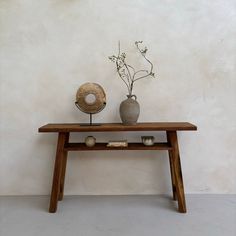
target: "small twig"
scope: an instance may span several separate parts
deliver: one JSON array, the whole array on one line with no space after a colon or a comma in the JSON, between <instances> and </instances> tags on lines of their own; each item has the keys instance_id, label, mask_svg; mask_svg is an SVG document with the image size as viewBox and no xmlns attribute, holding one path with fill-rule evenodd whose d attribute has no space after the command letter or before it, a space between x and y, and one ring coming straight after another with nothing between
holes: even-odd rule
<instances>
[{"instance_id":1,"label":"small twig","mask_svg":"<svg viewBox=\"0 0 236 236\"><path fill-rule=\"evenodd\" d=\"M141 72L144 72L149 73L148 70L138 70L140 71L136 71L133 76L133 80L135 76L135 75Z\"/></svg>"},{"instance_id":2,"label":"small twig","mask_svg":"<svg viewBox=\"0 0 236 236\"><path fill-rule=\"evenodd\" d=\"M117 62L120 58L120 40L118 43L118 57L116 57L116 61L117 71L121 79L123 80L127 87L129 94L130 92L130 84L125 81L125 78L124 80L119 70L123 67L120 67L119 69L118 62Z\"/></svg>"},{"instance_id":3,"label":"small twig","mask_svg":"<svg viewBox=\"0 0 236 236\"><path fill-rule=\"evenodd\" d=\"M131 65L127 64L127 66L131 68L133 71L134 74L135 72L134 66L133 68Z\"/></svg>"},{"instance_id":4,"label":"small twig","mask_svg":"<svg viewBox=\"0 0 236 236\"><path fill-rule=\"evenodd\" d=\"M130 92L130 88L128 84L123 78L119 70L120 69L117 69L118 74L119 74L120 77L124 82L127 87L129 93ZM118 63L116 61L117 68L118 68Z\"/></svg>"},{"instance_id":5,"label":"small twig","mask_svg":"<svg viewBox=\"0 0 236 236\"><path fill-rule=\"evenodd\" d=\"M153 69L153 65L149 59L147 59L145 55L147 51L147 49L146 47L144 51L142 51L139 47L139 43L143 43L141 42L137 42L135 43L137 48L141 54L150 65L151 66L149 74L148 71L146 71L148 74L137 78L138 79L134 79L134 81L136 81L144 78L149 76L153 76L154 75L152 71Z\"/></svg>"},{"instance_id":6,"label":"small twig","mask_svg":"<svg viewBox=\"0 0 236 236\"><path fill-rule=\"evenodd\" d=\"M127 79L130 86L131 86L131 83L132 79L131 74L126 63L124 63L124 67L125 66L128 73L128 75Z\"/></svg>"}]
</instances>

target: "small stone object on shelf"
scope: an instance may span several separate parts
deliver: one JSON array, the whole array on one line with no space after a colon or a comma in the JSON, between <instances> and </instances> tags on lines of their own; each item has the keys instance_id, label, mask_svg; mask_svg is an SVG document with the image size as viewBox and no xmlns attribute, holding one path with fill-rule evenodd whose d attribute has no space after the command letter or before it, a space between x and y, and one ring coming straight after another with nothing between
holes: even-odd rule
<instances>
[{"instance_id":1,"label":"small stone object on shelf","mask_svg":"<svg viewBox=\"0 0 236 236\"><path fill-rule=\"evenodd\" d=\"M85 143L87 147L91 147L95 146L96 140L96 138L92 136L87 136L85 139Z\"/></svg>"},{"instance_id":2,"label":"small stone object on shelf","mask_svg":"<svg viewBox=\"0 0 236 236\"><path fill-rule=\"evenodd\" d=\"M142 136L141 138L144 145L146 146L150 146L154 145L154 136Z\"/></svg>"},{"instance_id":3,"label":"small stone object on shelf","mask_svg":"<svg viewBox=\"0 0 236 236\"><path fill-rule=\"evenodd\" d=\"M118 140L116 141L110 141L108 142L107 147L128 147L128 143L127 140Z\"/></svg>"}]
</instances>

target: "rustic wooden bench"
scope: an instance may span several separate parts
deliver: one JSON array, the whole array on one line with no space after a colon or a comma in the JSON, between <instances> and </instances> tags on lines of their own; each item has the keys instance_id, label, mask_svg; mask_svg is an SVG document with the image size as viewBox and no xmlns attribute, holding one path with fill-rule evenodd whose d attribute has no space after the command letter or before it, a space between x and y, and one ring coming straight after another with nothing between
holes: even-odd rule
<instances>
[{"instance_id":1,"label":"rustic wooden bench","mask_svg":"<svg viewBox=\"0 0 236 236\"><path fill-rule=\"evenodd\" d=\"M78 124L48 124L39 128L38 132L54 132L58 133L58 139L54 170L50 204L49 208L49 212L54 213L57 209L57 202L63 199L66 167L68 151L88 151L111 150L167 150L169 154L170 170L172 183L173 199L178 201L178 208L179 212L184 213L186 212L186 207L184 189L181 166L177 135L177 131L197 130L196 126L187 122L154 122L152 123L138 123L137 125L125 126L119 123L105 123L98 126L86 126ZM125 132L128 131L165 131L167 136L167 142L156 143L152 146L146 146L141 143L129 143L128 147L107 147L105 143L98 143L93 147L88 147L83 143L73 143L69 142L69 136L71 132Z\"/></svg>"}]
</instances>

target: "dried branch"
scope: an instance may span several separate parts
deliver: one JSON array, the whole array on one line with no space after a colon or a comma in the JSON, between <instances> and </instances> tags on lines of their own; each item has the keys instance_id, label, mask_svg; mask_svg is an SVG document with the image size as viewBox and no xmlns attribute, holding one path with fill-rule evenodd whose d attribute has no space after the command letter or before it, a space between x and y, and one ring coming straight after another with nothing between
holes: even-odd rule
<instances>
[{"instance_id":1,"label":"dried branch","mask_svg":"<svg viewBox=\"0 0 236 236\"><path fill-rule=\"evenodd\" d=\"M115 62L116 66L117 72L119 76L123 81L127 87L129 95L133 95L132 94L134 83L136 81L147 77L150 76L154 77L153 69L153 65L149 59L147 59L146 54L148 49L146 47L143 49L142 50L139 46L140 43L141 45L142 41L136 41L135 44L138 50L144 58L150 65L150 71L148 70L141 70L135 71L134 67L126 63L126 55L125 53L121 53L120 48L120 42L119 40L118 47L118 55L116 56L114 55L108 58L113 62ZM136 78L135 77L140 73L145 73L145 74ZM131 74L131 70L132 68L132 72Z\"/></svg>"}]
</instances>

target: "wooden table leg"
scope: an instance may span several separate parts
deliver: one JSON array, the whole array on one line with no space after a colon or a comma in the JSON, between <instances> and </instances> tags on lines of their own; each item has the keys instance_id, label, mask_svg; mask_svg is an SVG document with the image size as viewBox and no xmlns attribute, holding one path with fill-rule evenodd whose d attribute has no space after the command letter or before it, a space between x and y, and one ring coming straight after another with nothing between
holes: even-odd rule
<instances>
[{"instance_id":1,"label":"wooden table leg","mask_svg":"<svg viewBox=\"0 0 236 236\"><path fill-rule=\"evenodd\" d=\"M61 174L60 187L59 196L58 200L60 201L63 200L64 192L65 175L66 171L67 159L68 151L63 150L63 154L62 167ZM65 143L66 145L69 141L69 133L66 133L66 138Z\"/></svg>"},{"instance_id":2,"label":"wooden table leg","mask_svg":"<svg viewBox=\"0 0 236 236\"><path fill-rule=\"evenodd\" d=\"M60 188L61 178L62 167L64 152L64 146L66 142L67 133L59 133L58 135L58 139L56 155L54 167L53 181L52 186L50 203L49 210L50 213L55 213L57 209L57 206Z\"/></svg>"},{"instance_id":3,"label":"wooden table leg","mask_svg":"<svg viewBox=\"0 0 236 236\"><path fill-rule=\"evenodd\" d=\"M176 185L174 169L173 158L172 151L170 150L168 151L169 157L170 170L171 176L172 190L173 196L173 200L177 200L176 193ZM167 133L167 139L168 143L170 143L169 136Z\"/></svg>"},{"instance_id":4,"label":"wooden table leg","mask_svg":"<svg viewBox=\"0 0 236 236\"><path fill-rule=\"evenodd\" d=\"M174 177L174 181L176 186L176 192L178 203L179 212L184 213L186 213L186 205L185 200L184 187L182 174L180 157L179 152L178 141L177 136L177 132L175 131L167 131L167 135L168 141L172 147L173 149L169 152L171 152L172 165Z\"/></svg>"}]
</instances>

